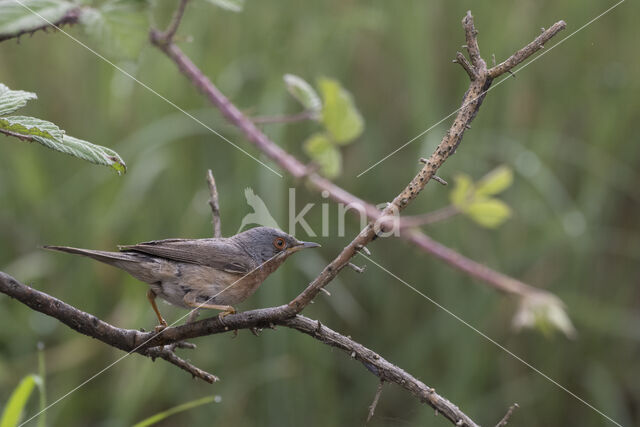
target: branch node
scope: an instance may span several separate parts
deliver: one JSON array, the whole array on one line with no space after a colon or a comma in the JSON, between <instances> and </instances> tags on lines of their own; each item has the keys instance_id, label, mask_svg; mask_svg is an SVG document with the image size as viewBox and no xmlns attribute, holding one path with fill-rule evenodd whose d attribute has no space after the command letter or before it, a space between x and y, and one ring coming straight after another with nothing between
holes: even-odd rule
<instances>
[{"instance_id":1,"label":"branch node","mask_svg":"<svg viewBox=\"0 0 640 427\"><path fill-rule=\"evenodd\" d=\"M466 72L471 80L475 80L477 78L477 74L473 67L462 53L458 51L457 53L456 51L456 58L453 62L459 63Z\"/></svg>"},{"instance_id":2,"label":"branch node","mask_svg":"<svg viewBox=\"0 0 640 427\"><path fill-rule=\"evenodd\" d=\"M448 185L448 182L437 175L433 175L432 178L437 182L445 186Z\"/></svg>"},{"instance_id":3,"label":"branch node","mask_svg":"<svg viewBox=\"0 0 640 427\"><path fill-rule=\"evenodd\" d=\"M502 427L506 426L514 411L519 407L518 403L514 403L514 404L510 406L510 407L505 415L496 426L497 427Z\"/></svg>"},{"instance_id":4,"label":"branch node","mask_svg":"<svg viewBox=\"0 0 640 427\"><path fill-rule=\"evenodd\" d=\"M366 265L361 267L357 266L354 264L350 262L347 265L352 269L358 273L362 273L365 271L366 267ZM322 289L324 289L323 287Z\"/></svg>"},{"instance_id":5,"label":"branch node","mask_svg":"<svg viewBox=\"0 0 640 427\"><path fill-rule=\"evenodd\" d=\"M373 417L382 392L383 386L385 381L381 379L377 387L376 394L375 392L374 398L369 408L368 417L367 415L366 423L368 423Z\"/></svg>"}]
</instances>

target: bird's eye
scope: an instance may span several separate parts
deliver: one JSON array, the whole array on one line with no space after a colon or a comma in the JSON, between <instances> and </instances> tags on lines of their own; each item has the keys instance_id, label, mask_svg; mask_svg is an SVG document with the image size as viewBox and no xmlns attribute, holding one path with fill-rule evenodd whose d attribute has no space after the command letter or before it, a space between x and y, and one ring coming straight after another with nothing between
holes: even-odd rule
<instances>
[{"instance_id":1,"label":"bird's eye","mask_svg":"<svg viewBox=\"0 0 640 427\"><path fill-rule=\"evenodd\" d=\"M284 249L286 245L284 238L280 237L278 237L274 239L273 243L274 247L280 250Z\"/></svg>"}]
</instances>

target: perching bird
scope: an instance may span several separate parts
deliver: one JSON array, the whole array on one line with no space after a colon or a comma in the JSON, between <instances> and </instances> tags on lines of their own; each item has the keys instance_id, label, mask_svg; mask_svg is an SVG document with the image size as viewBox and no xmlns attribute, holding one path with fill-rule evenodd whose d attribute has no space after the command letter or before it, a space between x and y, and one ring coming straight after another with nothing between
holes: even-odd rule
<instances>
[{"instance_id":1,"label":"perching bird","mask_svg":"<svg viewBox=\"0 0 640 427\"><path fill-rule=\"evenodd\" d=\"M60 246L44 246L44 248L86 256L124 270L137 279L151 285L147 295L160 323L159 328L167 327L167 323L161 315L154 298L159 297L170 303L181 307L195 309L204 308L222 310L221 317L235 312L234 305L243 301L254 293L263 281L293 253L304 248L320 247L317 243L301 241L279 230L268 227L257 227L227 238L187 239L168 239L118 247L121 252L111 252Z\"/></svg>"}]
</instances>

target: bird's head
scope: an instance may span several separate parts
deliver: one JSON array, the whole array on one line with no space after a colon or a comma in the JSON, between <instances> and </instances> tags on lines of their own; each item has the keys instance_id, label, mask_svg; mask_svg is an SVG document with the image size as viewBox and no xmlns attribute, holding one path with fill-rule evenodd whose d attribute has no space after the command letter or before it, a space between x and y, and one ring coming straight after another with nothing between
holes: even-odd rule
<instances>
[{"instance_id":1,"label":"bird's head","mask_svg":"<svg viewBox=\"0 0 640 427\"><path fill-rule=\"evenodd\" d=\"M277 265L281 264L287 257L296 252L303 249L316 247L320 247L318 243L299 241L294 237L280 230L269 227L256 227L238 234L232 238L239 244L252 256L257 263L262 264L272 260Z\"/></svg>"}]
</instances>

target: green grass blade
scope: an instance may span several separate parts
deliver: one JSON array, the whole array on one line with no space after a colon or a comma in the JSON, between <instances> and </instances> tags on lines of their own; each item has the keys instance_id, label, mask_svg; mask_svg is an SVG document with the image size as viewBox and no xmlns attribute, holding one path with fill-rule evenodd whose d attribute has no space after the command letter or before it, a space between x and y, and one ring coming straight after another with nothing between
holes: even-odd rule
<instances>
[{"instance_id":1,"label":"green grass blade","mask_svg":"<svg viewBox=\"0 0 640 427\"><path fill-rule=\"evenodd\" d=\"M156 414L144 420L137 423L132 427L147 427L155 424L175 414L189 410L199 406L214 402L218 402L220 398L219 396L208 396L203 398L191 401L174 407L162 412Z\"/></svg>"},{"instance_id":2,"label":"green grass blade","mask_svg":"<svg viewBox=\"0 0 640 427\"><path fill-rule=\"evenodd\" d=\"M4 409L0 422L0 427L15 427L19 424L23 411L34 388L39 381L38 375L28 375L22 380L12 393Z\"/></svg>"}]
</instances>

